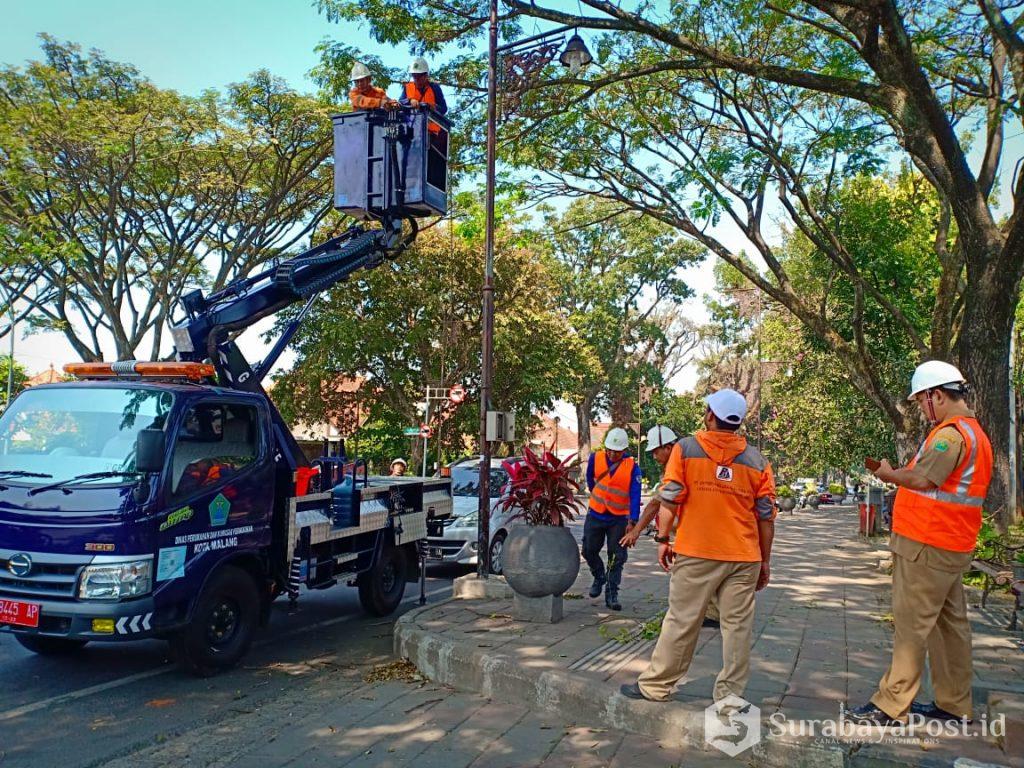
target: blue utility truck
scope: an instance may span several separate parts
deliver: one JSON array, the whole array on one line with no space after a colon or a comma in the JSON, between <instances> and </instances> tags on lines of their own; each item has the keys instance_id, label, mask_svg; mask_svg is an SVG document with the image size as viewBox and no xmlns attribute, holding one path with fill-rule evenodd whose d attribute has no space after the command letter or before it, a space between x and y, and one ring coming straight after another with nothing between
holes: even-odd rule
<instances>
[{"instance_id":1,"label":"blue utility truck","mask_svg":"<svg viewBox=\"0 0 1024 768\"><path fill-rule=\"evenodd\" d=\"M67 653L93 641L129 641L150 637L169 639L183 667L203 676L231 666L243 656L276 597L296 600L301 588L321 589L340 584L356 585L363 608L375 615L391 614L403 599L406 582L422 577L426 537L451 515L451 490L448 478L368 478L363 462L336 457L307 460L261 383L323 291L363 269L371 269L399 255L416 237L416 217L445 214L446 192L437 163L447 161L447 123L426 110L354 112L335 117L335 205L364 222L304 253L281 262L208 296L197 290L183 297L172 331L177 359L166 362L73 363L65 368L74 380L27 389L0 416L0 628L37 653ZM250 366L235 343L236 336L257 321L292 305L301 305L263 361Z\"/></svg>"}]
</instances>

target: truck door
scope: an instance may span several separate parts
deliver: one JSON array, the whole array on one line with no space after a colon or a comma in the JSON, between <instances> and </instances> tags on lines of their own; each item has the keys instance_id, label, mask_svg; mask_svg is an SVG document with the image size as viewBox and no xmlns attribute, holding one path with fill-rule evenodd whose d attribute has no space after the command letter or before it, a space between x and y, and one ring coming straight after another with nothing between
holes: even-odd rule
<instances>
[{"instance_id":1,"label":"truck door","mask_svg":"<svg viewBox=\"0 0 1024 768\"><path fill-rule=\"evenodd\" d=\"M172 447L165 484L165 512L158 524L158 553L155 579L157 591L168 599L195 595L210 571L222 560L242 550L257 551L269 543L273 499L273 463L267 437L267 416L257 405L228 399L205 399L190 406L179 422Z\"/></svg>"}]
</instances>

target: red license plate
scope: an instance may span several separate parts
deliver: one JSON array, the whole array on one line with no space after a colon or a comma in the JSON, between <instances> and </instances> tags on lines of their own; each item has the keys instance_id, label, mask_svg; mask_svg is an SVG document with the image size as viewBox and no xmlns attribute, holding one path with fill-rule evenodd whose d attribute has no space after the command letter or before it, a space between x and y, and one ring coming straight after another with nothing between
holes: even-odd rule
<instances>
[{"instance_id":1,"label":"red license plate","mask_svg":"<svg viewBox=\"0 0 1024 768\"><path fill-rule=\"evenodd\" d=\"M28 627L38 627L40 615L40 605L0 599L0 624L10 624Z\"/></svg>"}]
</instances>

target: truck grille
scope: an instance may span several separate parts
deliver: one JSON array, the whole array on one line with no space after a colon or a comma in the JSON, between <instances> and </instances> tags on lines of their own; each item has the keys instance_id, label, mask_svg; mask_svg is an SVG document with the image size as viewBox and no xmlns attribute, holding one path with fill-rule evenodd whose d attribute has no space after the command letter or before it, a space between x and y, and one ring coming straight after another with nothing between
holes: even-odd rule
<instances>
[{"instance_id":1,"label":"truck grille","mask_svg":"<svg viewBox=\"0 0 1024 768\"><path fill-rule=\"evenodd\" d=\"M73 599L79 571L91 558L85 557L26 552L32 561L32 567L28 575L20 576L12 573L10 567L10 559L20 552L9 550L0 551L0 597L24 598Z\"/></svg>"}]
</instances>

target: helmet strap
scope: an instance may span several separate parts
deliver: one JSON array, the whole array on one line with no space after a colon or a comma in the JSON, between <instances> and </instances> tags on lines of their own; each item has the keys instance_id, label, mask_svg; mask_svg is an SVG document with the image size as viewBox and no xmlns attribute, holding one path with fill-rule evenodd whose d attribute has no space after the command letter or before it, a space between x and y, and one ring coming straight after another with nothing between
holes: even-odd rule
<instances>
[{"instance_id":1,"label":"helmet strap","mask_svg":"<svg viewBox=\"0 0 1024 768\"><path fill-rule=\"evenodd\" d=\"M932 424L938 423L938 419L935 412L932 394L932 390L927 390L925 394L926 398L927 409L926 413L927 417Z\"/></svg>"}]
</instances>

